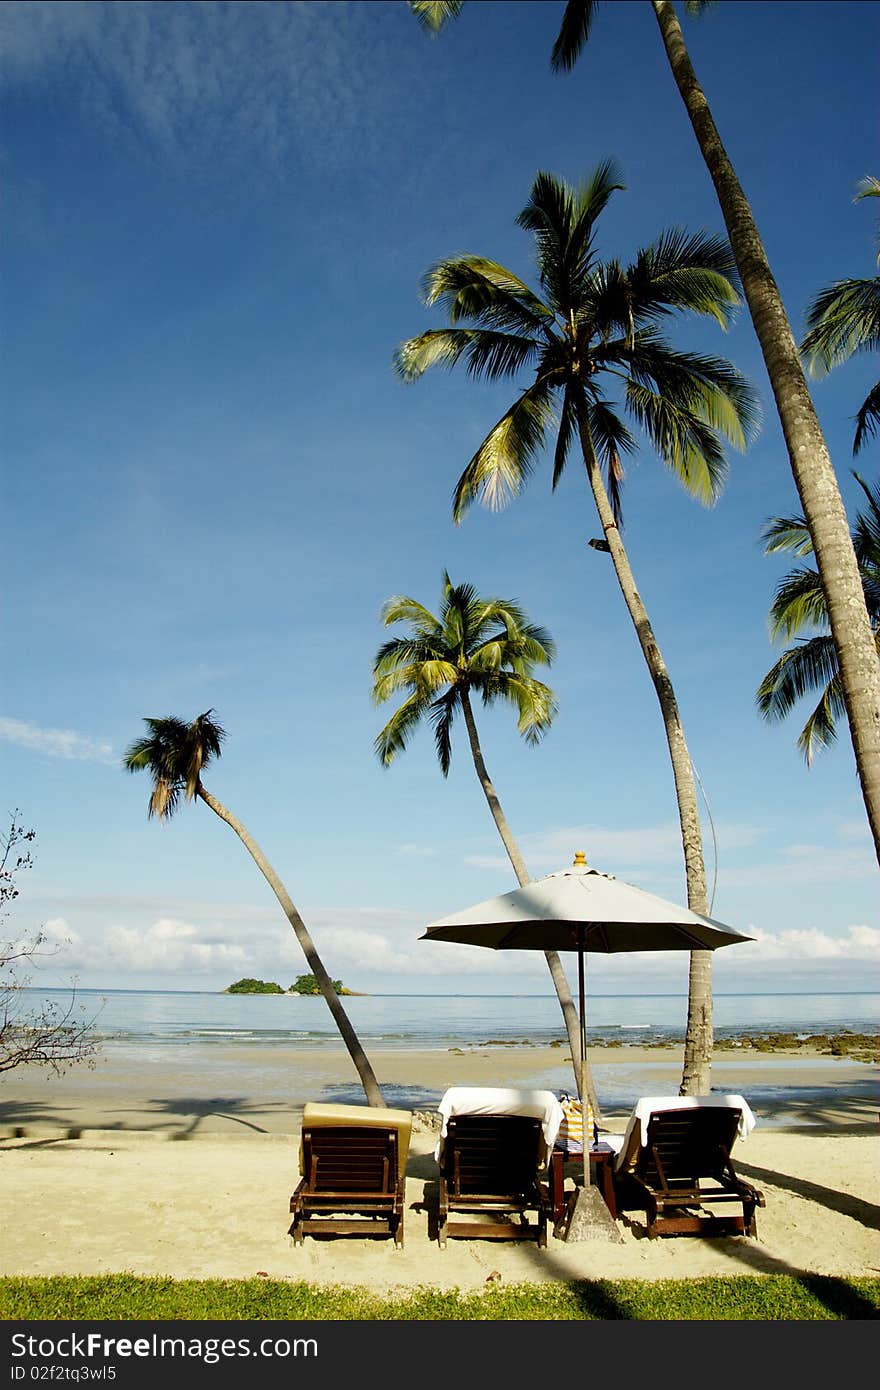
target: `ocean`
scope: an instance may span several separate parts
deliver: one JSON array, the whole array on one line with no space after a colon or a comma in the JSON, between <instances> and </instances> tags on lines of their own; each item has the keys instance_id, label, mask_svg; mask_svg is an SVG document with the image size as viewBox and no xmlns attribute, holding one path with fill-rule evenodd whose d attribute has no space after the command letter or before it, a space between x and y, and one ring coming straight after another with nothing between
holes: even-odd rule
<instances>
[{"instance_id":1,"label":"ocean","mask_svg":"<svg viewBox=\"0 0 880 1390\"><path fill-rule=\"evenodd\" d=\"M229 995L217 992L78 989L77 1006L93 1022L97 1037L105 1047L133 1044L155 1047L221 1044L245 1047L291 1043L301 1048L336 1048L340 1037L323 998L284 995ZM345 996L341 1001L365 1049L435 1050L484 1046L489 1043L548 1045L566 1036L556 995L378 995ZM714 1029L717 1041L777 1031L806 1035L843 1032L880 1034L880 993L715 994ZM684 995L588 995L586 1008L588 1042L594 1045L625 1044L647 1046L683 1039L688 1001ZM27 1010L43 1001L63 1002L69 991L32 989L22 992Z\"/></svg>"},{"instance_id":2,"label":"ocean","mask_svg":"<svg viewBox=\"0 0 880 1390\"><path fill-rule=\"evenodd\" d=\"M220 1107L224 1114L254 1096L272 1117L268 1123L282 1124L292 1102L316 1099L358 1103L364 1095L351 1075L328 1077L321 1055L344 1046L321 996L229 995L217 992L82 989L75 1000L81 1018L92 1020L103 1058L95 1075L76 1068L51 1084L51 1104L63 1106L68 1089L101 1093L108 1074L130 1075L137 1086L163 1085L161 1106ZM341 1000L367 1054L437 1051L444 1084L382 1084L387 1103L412 1108L435 1108L446 1084L457 1084L455 1056L498 1045L500 1076L504 1074L503 1056L515 1048L527 1063L530 1047L560 1043L558 1062L547 1067L546 1053L535 1052L535 1069L517 1067L518 1085L572 1091L573 1081L561 1011L555 995L347 995ZM832 1056L793 1057L762 1053L756 1070L754 1052L713 1061L712 1088L744 1092L764 1123L778 1122L795 1111L808 1122L846 1071L848 1094L876 1102L876 1069L864 1064L855 1068ZM713 1003L716 1041L783 1032L801 1036L847 1032L880 1035L880 993L717 994ZM683 1040L687 1002L685 995L597 995L587 999L588 1045L644 1047ZM674 1093L677 1086L676 1061L659 1046L656 1054L597 1058L592 1072L603 1107L627 1113L640 1095ZM25 1012L45 1001L66 1007L70 992L27 990L21 1000ZM14 1112L17 1095L33 1100L33 1080L12 1073L3 1089ZM296 1048L297 1068L291 1073L284 1046ZM192 1101L167 1100L178 1089Z\"/></svg>"}]
</instances>

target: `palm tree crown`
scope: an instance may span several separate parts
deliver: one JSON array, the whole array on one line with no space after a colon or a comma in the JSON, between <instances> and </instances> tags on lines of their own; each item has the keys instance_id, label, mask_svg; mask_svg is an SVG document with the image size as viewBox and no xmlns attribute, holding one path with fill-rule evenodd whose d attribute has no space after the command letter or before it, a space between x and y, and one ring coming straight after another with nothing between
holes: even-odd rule
<instances>
[{"instance_id":1,"label":"palm tree crown","mask_svg":"<svg viewBox=\"0 0 880 1390\"><path fill-rule=\"evenodd\" d=\"M123 764L130 773L148 769L153 775L154 785L148 808L148 818L169 819L179 807L182 796L190 802L198 793L202 769L220 755L226 732L213 717L214 711L209 709L189 723L174 716L144 719L149 732L131 744L123 756Z\"/></svg>"},{"instance_id":2,"label":"palm tree crown","mask_svg":"<svg viewBox=\"0 0 880 1390\"><path fill-rule=\"evenodd\" d=\"M809 766L816 750L835 741L838 722L845 714L837 654L829 629L827 602L816 568L801 565L788 572L778 584L770 612L771 637L788 641L810 628L815 632L788 647L764 678L756 694L756 702L763 717L774 722L785 718L804 695L819 692L820 698L796 740ZM867 509L858 512L852 528L852 537L863 585L866 604L880 658L880 481L871 487L856 472L855 476L867 499ZM813 553L812 541L803 516L772 519L763 530L767 553L785 552L802 557Z\"/></svg>"},{"instance_id":3,"label":"palm tree crown","mask_svg":"<svg viewBox=\"0 0 880 1390\"><path fill-rule=\"evenodd\" d=\"M664 321L674 314L694 312L726 326L738 299L733 258L725 239L673 229L663 233L628 265L598 258L595 241L596 222L615 191L623 188L613 161L605 161L577 188L547 173L539 173L517 223L535 237L540 294L499 263L472 254L440 260L422 281L425 301L445 307L450 327L430 330L400 345L394 359L402 378L415 381L429 366L465 363L473 377L512 378L527 369L534 376L473 455L455 489L453 512L458 521L475 498L499 508L521 489L554 427L556 431L553 486L559 481L575 437L599 459L618 523L623 455L634 451L636 440L619 413L620 405L693 495L708 505L718 496L726 471L724 441L742 449L757 418L756 398L742 376L725 360L673 348L660 331Z\"/></svg>"},{"instance_id":4,"label":"palm tree crown","mask_svg":"<svg viewBox=\"0 0 880 1390\"><path fill-rule=\"evenodd\" d=\"M409 635L390 639L378 650L373 668L373 697L377 706L402 691L409 694L375 739L375 752L385 767L405 748L411 733L426 716L433 724L438 760L445 776L451 762L451 733L455 713L468 703L472 692L487 706L500 699L516 707L519 733L534 745L549 727L557 709L552 690L533 676L534 666L549 665L555 655L555 645L547 630L529 623L518 603L498 598L481 598L470 584L454 586L445 572L440 613L437 617L412 597L396 596L387 601L380 614L384 626L407 623Z\"/></svg>"}]
</instances>

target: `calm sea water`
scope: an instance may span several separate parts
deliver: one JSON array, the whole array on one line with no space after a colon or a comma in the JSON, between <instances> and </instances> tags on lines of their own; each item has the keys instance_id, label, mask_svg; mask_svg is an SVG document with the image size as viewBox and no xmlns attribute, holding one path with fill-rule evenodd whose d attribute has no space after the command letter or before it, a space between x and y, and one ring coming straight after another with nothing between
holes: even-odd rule
<instances>
[{"instance_id":1,"label":"calm sea water","mask_svg":"<svg viewBox=\"0 0 880 1390\"><path fill-rule=\"evenodd\" d=\"M239 995L203 992L114 990L79 990L77 1000L105 1045L121 1044L266 1046L281 1042L315 1049L340 1046L339 1034L322 997ZM556 995L371 995L344 997L343 1005L365 1048L438 1049L479 1046L491 1042L547 1044L566 1036ZM880 993L812 994L718 994L713 1001L716 1040L757 1033L792 1032L801 1034L841 1032L880 1034ZM686 1017L686 995L597 995L587 1000L588 1040L595 1045L606 1043L650 1044L683 1039ZM33 1001L62 999L66 991L27 990Z\"/></svg>"},{"instance_id":2,"label":"calm sea water","mask_svg":"<svg viewBox=\"0 0 880 1390\"><path fill-rule=\"evenodd\" d=\"M95 1025L105 1062L149 1069L167 1063L197 1107L221 1105L222 1113L237 1112L242 1097L255 1098L282 1125L291 1105L314 1099L358 1103L364 1096L355 1079L321 1079L320 1053L342 1045L324 999L289 996L236 996L204 992L82 990L76 1004ZM433 1050L449 1052L448 1084L456 1084L455 1052L498 1042L509 1046L563 1042L565 1034L558 1002L553 994L492 996L380 995L344 997L343 1004L369 1056L385 1050ZM850 1032L880 1034L880 993L716 995L713 1006L717 1040L782 1031L800 1034ZM747 1068L748 1054L713 1063L713 1087L745 1093L763 1123L779 1123L795 1112L806 1122L827 1102L827 1087L836 1085L842 1063L831 1057L800 1059L764 1057L759 1076ZM653 1044L683 1039L687 1001L685 995L597 995L587 1000L589 1043ZM675 1093L678 1078L670 1076L670 1057L660 1053L594 1064L594 1079L605 1110L627 1113L640 1095ZM536 1071L520 1075L518 1085L572 1090L571 1068L564 1045L550 1068L536 1054ZM387 1103L408 1108L433 1108L445 1089L390 1083L382 1083ZM848 1095L865 1095L876 1105L876 1079L867 1066L864 1077L848 1084ZM288 1044L314 1056L315 1071L301 1055L293 1077L278 1044ZM29 991L25 1007L46 1000L67 1004L66 991ZM88 1087L91 1075L74 1072L57 1083L61 1095L70 1077ZM93 1082L100 1089L103 1074L99 1071Z\"/></svg>"}]
</instances>

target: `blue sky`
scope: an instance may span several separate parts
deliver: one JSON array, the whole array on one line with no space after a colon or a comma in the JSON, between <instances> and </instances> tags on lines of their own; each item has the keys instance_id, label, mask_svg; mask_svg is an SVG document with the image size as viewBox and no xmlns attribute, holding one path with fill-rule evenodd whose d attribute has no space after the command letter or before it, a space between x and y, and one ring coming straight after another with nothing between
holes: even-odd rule
<instances>
[{"instance_id":1,"label":"blue sky","mask_svg":"<svg viewBox=\"0 0 880 1390\"><path fill-rule=\"evenodd\" d=\"M403 3L29 3L1 5L2 71L5 671L0 696L3 803L38 830L36 861L8 926L19 934L42 927L65 946L36 976L44 984L215 989L246 973L288 984L305 966L289 927L240 843L204 806L186 807L169 826L146 822L147 780L123 774L119 757L147 716L216 710L229 741L205 783L246 823L287 884L333 976L366 991L550 992L541 958L418 942L426 923L514 885L462 739L444 782L427 728L390 770L378 766L371 744L388 711L373 708L369 686L382 602L403 591L435 608L443 574L518 601L556 637L557 721L539 749L526 748L501 708L480 720L486 761L533 877L566 866L580 848L597 867L678 902L686 898L672 782L657 703L608 561L585 545L598 529L583 475L573 464L554 495L545 465L509 509L450 521L453 482L512 393L451 373L403 386L390 366L396 344L440 320L419 301L419 277L440 255L480 251L529 274L530 241L514 224L539 168L576 181L607 155L618 159L627 186L601 220L600 249L623 260L669 225L719 232L724 227L645 0L602 6L588 50L568 77L548 68L562 3L469 4L439 40L426 37ZM751 323L743 310L729 333L681 323L675 341L726 355L753 381L764 403L764 426L711 512L689 499L646 448L627 468L624 539L679 698L690 750L710 806L703 828L714 915L758 940L715 957L716 989L878 989L878 876L847 733L807 771L794 744L800 722L767 727L755 712L754 689L775 658L765 617L785 560L761 553L765 519L798 510L796 494ZM836 277L872 274L876 247L871 205L852 203L858 182L877 168L876 56L880 14L877 4L725 3L686 28L695 64L753 207L796 334L810 295ZM852 418L877 367L860 360L816 383L814 396L852 516ZM687 959L680 955L592 960L594 990L685 992ZM876 442L858 463L869 481L877 477Z\"/></svg>"}]
</instances>

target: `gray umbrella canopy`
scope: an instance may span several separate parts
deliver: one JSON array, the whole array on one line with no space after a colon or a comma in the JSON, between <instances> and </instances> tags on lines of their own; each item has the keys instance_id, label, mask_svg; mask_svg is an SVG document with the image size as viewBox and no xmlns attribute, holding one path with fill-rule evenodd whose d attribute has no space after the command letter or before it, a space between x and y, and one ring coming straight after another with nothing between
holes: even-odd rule
<instances>
[{"instance_id":1,"label":"gray umbrella canopy","mask_svg":"<svg viewBox=\"0 0 880 1390\"><path fill-rule=\"evenodd\" d=\"M586 1037L584 957L587 952L604 954L717 948L754 939L737 932L722 923L634 887L587 865L584 854L578 851L573 865L430 924L420 939L475 945L497 950L575 951L578 957L581 1063L578 1091L586 1112ZM584 1189L591 1185L586 1133L583 1148Z\"/></svg>"},{"instance_id":2,"label":"gray umbrella canopy","mask_svg":"<svg viewBox=\"0 0 880 1390\"><path fill-rule=\"evenodd\" d=\"M421 938L477 945L492 949L569 950L608 954L641 951L710 949L751 939L717 921L644 891L589 866L579 852L573 866L429 924Z\"/></svg>"}]
</instances>

